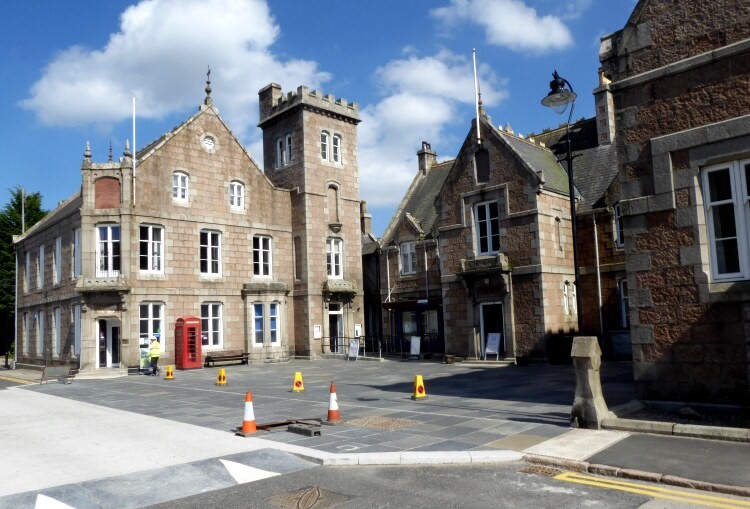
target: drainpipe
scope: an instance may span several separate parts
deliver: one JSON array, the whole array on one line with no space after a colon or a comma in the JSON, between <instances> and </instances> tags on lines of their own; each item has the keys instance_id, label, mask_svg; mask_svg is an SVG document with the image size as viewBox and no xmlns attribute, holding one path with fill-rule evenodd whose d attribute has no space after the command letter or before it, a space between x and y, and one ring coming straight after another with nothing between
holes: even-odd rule
<instances>
[{"instance_id":1,"label":"drainpipe","mask_svg":"<svg viewBox=\"0 0 750 509\"><path fill-rule=\"evenodd\" d=\"M14 314L14 350L13 369L17 368L16 367L18 355L18 248L17 245L14 249L15 253L15 291ZM8 357L6 355L6 368L8 368L8 364L7 361Z\"/></svg>"},{"instance_id":2,"label":"drainpipe","mask_svg":"<svg viewBox=\"0 0 750 509\"><path fill-rule=\"evenodd\" d=\"M595 262L597 281L597 293L600 328L600 334L603 341L604 338L604 328L602 308L602 299L601 280L600 265L598 245L598 234L596 218L596 211L592 214L594 238L595 258Z\"/></svg>"},{"instance_id":3,"label":"drainpipe","mask_svg":"<svg viewBox=\"0 0 750 509\"><path fill-rule=\"evenodd\" d=\"M429 301L429 288L428 271L427 248L427 241L424 241L423 248L424 246L424 257L425 275L425 279L426 297Z\"/></svg>"}]
</instances>

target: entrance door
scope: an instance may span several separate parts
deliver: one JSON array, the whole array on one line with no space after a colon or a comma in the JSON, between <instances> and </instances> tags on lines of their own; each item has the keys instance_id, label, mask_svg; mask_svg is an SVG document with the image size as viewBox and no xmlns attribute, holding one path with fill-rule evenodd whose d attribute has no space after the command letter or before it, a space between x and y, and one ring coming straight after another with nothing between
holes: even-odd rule
<instances>
[{"instance_id":1,"label":"entrance door","mask_svg":"<svg viewBox=\"0 0 750 509\"><path fill-rule=\"evenodd\" d=\"M119 367L120 363L120 325L119 320L112 320L102 319L98 321L98 350L99 368L104 368Z\"/></svg>"},{"instance_id":2,"label":"entrance door","mask_svg":"<svg viewBox=\"0 0 750 509\"><path fill-rule=\"evenodd\" d=\"M505 340L503 322L503 305L498 301L493 303L484 303L480 305L481 331L481 338L482 356L484 356L485 351L489 334L500 334L497 352L500 357L503 357L505 353L504 344Z\"/></svg>"},{"instance_id":3,"label":"entrance door","mask_svg":"<svg viewBox=\"0 0 750 509\"><path fill-rule=\"evenodd\" d=\"M341 303L330 303L328 312L329 318L329 324L330 350L334 353L344 353L343 336L343 311Z\"/></svg>"}]
</instances>

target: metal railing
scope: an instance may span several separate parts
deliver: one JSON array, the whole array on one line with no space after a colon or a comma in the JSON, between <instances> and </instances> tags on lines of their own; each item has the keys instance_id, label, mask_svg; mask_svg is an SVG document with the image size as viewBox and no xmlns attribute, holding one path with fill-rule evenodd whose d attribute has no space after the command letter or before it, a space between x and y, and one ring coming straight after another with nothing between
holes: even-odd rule
<instances>
[{"instance_id":1,"label":"metal railing","mask_svg":"<svg viewBox=\"0 0 750 509\"><path fill-rule=\"evenodd\" d=\"M334 338L324 337L328 342L331 352L348 356L351 341L357 339L359 343L358 356L369 357L398 357L402 358L409 357L411 353L411 339L415 334L393 336L361 336L357 338L343 336ZM420 355L428 358L438 355L445 355L445 340L437 334L424 334L420 336Z\"/></svg>"}]
</instances>

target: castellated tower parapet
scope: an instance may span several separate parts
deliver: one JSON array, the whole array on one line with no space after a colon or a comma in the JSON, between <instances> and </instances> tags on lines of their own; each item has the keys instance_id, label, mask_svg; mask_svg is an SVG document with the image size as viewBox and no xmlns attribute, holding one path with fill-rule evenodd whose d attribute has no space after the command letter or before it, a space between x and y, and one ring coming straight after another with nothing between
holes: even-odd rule
<instances>
[{"instance_id":1,"label":"castellated tower parapet","mask_svg":"<svg viewBox=\"0 0 750 509\"><path fill-rule=\"evenodd\" d=\"M282 92L281 86L275 83L271 83L259 91L259 127L263 128L270 124L290 110L300 106L331 115L335 115L354 123L360 123L359 108L358 103L349 103L346 99L340 98L336 99L332 94L324 94L318 90L311 90L304 86L299 86L296 91L291 91L286 94Z\"/></svg>"}]
</instances>

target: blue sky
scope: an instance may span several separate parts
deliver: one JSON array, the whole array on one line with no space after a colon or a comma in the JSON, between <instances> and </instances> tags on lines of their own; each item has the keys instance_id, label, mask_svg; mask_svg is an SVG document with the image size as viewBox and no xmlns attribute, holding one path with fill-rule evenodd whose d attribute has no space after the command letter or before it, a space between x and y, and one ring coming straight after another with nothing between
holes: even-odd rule
<instances>
[{"instance_id":1,"label":"blue sky","mask_svg":"<svg viewBox=\"0 0 750 509\"><path fill-rule=\"evenodd\" d=\"M126 138L132 138L132 96L137 100L137 145L142 147L194 113L204 97L206 70L210 64L214 105L261 165L257 91L270 82L279 83L285 92L303 85L359 103L363 120L358 129L361 199L367 200L375 234L380 236L417 170L416 155L422 140L429 142L441 161L455 156L475 114L471 48L476 48L483 102L495 125L511 124L516 133L540 132L544 127L555 127L566 119L540 105L554 69L571 82L579 96L574 118L590 117L594 113L592 91L597 85L599 37L623 28L635 5L635 0L406 0L300 2L289 0L108 0L104 2L29 0L4 11L0 42L4 70L0 90L4 117L0 132L5 143L0 165L0 205L8 202L10 189L17 186L43 194L45 207L51 209L80 187L80 163L88 140L96 162L107 160L111 140L115 158L123 152Z\"/></svg>"}]
</instances>

